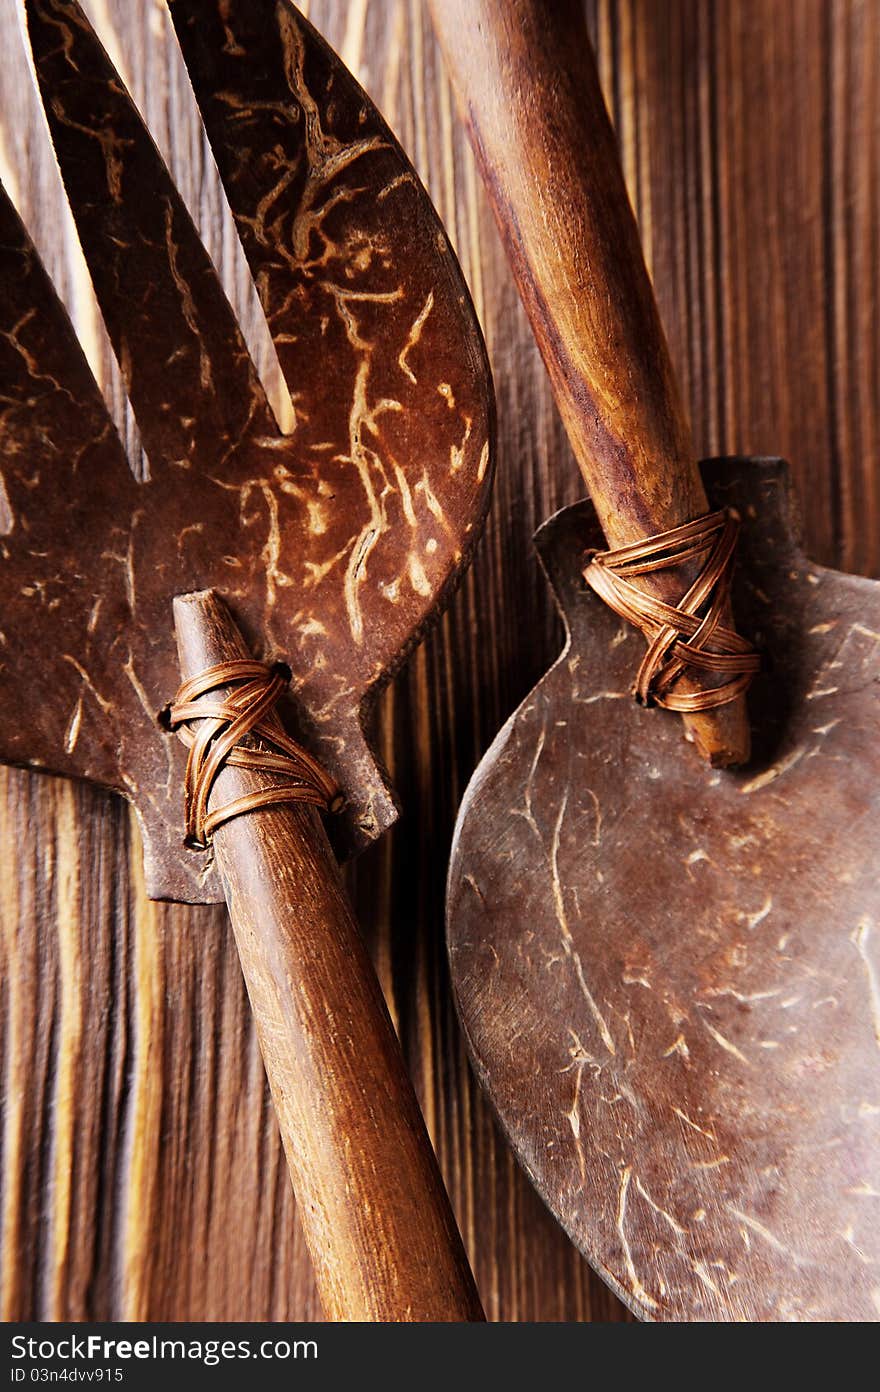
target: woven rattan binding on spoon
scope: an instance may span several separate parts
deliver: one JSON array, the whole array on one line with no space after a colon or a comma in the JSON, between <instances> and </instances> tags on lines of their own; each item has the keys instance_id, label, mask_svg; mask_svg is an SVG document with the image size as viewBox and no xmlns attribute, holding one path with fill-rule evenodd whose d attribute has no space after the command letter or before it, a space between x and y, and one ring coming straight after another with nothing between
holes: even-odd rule
<instances>
[{"instance_id":1,"label":"woven rattan binding on spoon","mask_svg":"<svg viewBox=\"0 0 880 1392\"><path fill-rule=\"evenodd\" d=\"M656 535L617 549L589 553L583 574L588 585L619 615L640 629L650 644L637 672L633 690L639 703L685 712L710 710L731 702L746 691L759 668L761 660L750 643L722 622L728 610L733 563L739 523L730 511L718 510ZM706 562L677 606L671 606L632 582L633 578L704 557ZM686 692L671 690L686 667L701 677L721 676L722 685Z\"/></svg>"}]
</instances>

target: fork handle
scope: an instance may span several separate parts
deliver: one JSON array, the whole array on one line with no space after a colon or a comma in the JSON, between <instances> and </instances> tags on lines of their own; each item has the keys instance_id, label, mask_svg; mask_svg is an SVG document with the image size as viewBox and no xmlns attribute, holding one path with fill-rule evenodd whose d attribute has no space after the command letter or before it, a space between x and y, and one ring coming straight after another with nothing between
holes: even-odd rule
<instances>
[{"instance_id":1,"label":"fork handle","mask_svg":"<svg viewBox=\"0 0 880 1392\"><path fill-rule=\"evenodd\" d=\"M247 813L216 828L213 844L304 1231L326 1315L336 1321L475 1321L484 1318L478 1295L396 1035L366 948L355 924L319 814L302 804ZM214 665L249 655L225 603L209 591L174 599L175 621L183 680ZM253 791L259 774L226 765L214 783L218 806Z\"/></svg>"},{"instance_id":2,"label":"fork handle","mask_svg":"<svg viewBox=\"0 0 880 1392\"><path fill-rule=\"evenodd\" d=\"M434 23L515 277L535 334L571 444L610 546L616 548L673 528L707 512L708 504L696 462L690 430L652 290L579 0L430 0ZM744 699L684 718L689 733L706 759L717 764L744 762L750 745ZM662 599L674 602L696 575L682 567L677 576L657 576L646 582Z\"/></svg>"}]
</instances>

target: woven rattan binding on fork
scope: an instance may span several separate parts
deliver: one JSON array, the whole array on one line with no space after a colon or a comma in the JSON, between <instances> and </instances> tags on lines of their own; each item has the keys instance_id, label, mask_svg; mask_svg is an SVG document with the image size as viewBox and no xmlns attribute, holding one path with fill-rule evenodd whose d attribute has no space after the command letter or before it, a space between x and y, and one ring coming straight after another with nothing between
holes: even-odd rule
<instances>
[{"instance_id":1,"label":"woven rattan binding on fork","mask_svg":"<svg viewBox=\"0 0 880 1392\"><path fill-rule=\"evenodd\" d=\"M189 748L184 789L187 845L205 848L217 827L237 816L280 803L307 803L335 811L341 803L339 789L318 763L274 722L268 720L290 679L282 664L271 665L248 658L215 665L181 685L169 710L169 725ZM259 790L209 811L208 805L214 782L226 763L271 775L274 780ZM211 695L222 688L233 688L222 695Z\"/></svg>"}]
</instances>

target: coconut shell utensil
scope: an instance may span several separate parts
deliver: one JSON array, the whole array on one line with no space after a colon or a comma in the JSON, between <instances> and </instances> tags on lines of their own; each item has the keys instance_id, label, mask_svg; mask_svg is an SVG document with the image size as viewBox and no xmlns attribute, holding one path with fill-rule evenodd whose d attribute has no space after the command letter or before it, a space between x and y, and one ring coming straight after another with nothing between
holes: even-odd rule
<instances>
[{"instance_id":1,"label":"coconut shell utensil","mask_svg":"<svg viewBox=\"0 0 880 1392\"><path fill-rule=\"evenodd\" d=\"M880 840L880 586L813 565L801 552L785 466L777 460L726 459L697 469L579 5L433 0L433 16L505 245L591 499L551 518L535 538L568 631L560 658L502 729L474 775L459 815L448 886L448 943L456 997L474 1065L514 1150L550 1208L592 1264L644 1319L877 1319L878 1201L880 1190L880 889L876 880ZM682 742L680 716L646 705L678 710L702 760ZM752 750L744 733L747 684Z\"/></svg>"},{"instance_id":2,"label":"coconut shell utensil","mask_svg":"<svg viewBox=\"0 0 880 1392\"><path fill-rule=\"evenodd\" d=\"M362 730L370 699L407 653L466 564L485 512L491 475L492 391L481 335L457 264L428 198L391 132L339 60L289 3L178 3L172 13L293 403L294 428L280 431L213 268L154 144L78 5L64 0L33 0L26 7L36 70L67 195L149 462L145 478L131 470L67 318L11 205L0 206L3 537L0 759L96 782L133 802L143 834L148 892L154 897L228 904L278 1118L325 1309L333 1319L481 1319L474 1283L382 995L346 900L319 812L330 807L339 847L354 852L380 835L397 816L393 797Z\"/></svg>"}]
</instances>

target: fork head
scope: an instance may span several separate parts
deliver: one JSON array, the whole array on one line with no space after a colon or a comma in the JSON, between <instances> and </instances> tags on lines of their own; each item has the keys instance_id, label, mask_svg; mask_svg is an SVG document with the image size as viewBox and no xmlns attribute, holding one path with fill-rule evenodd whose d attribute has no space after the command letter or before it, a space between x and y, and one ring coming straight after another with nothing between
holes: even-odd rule
<instances>
[{"instance_id":1,"label":"fork head","mask_svg":"<svg viewBox=\"0 0 880 1392\"><path fill-rule=\"evenodd\" d=\"M394 799L362 732L364 709L422 632L469 558L487 505L494 420L490 374L473 307L442 226L398 142L340 60L286 0L181 0L172 11L230 204L290 393L294 416L288 430L279 429L213 266L154 143L80 8L73 0L26 0L29 31L44 106L71 209L150 464L147 479L135 478L63 309L9 201L0 204L0 611L4 642L0 689L0 760L94 780L131 798L144 835L148 891L155 897L205 901L223 898L208 862L182 845L182 750L157 722L179 679L170 612L174 594L211 587L224 595L255 655L283 658L293 671L292 722L297 735L343 788L347 802L338 827L341 850L356 851L396 818Z\"/></svg>"}]
</instances>

